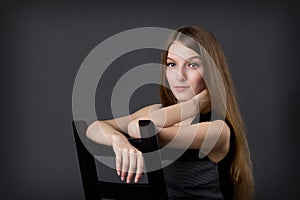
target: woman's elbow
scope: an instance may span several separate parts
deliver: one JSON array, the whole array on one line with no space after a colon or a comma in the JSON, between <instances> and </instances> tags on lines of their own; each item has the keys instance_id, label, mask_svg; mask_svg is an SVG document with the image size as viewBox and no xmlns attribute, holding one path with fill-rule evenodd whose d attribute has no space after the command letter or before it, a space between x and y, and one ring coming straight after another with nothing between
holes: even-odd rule
<instances>
[{"instance_id":1,"label":"woman's elbow","mask_svg":"<svg viewBox=\"0 0 300 200\"><path fill-rule=\"evenodd\" d=\"M98 121L95 121L91 123L88 127L86 131L86 133L85 133L87 138L92 139L96 128L97 128Z\"/></svg>"}]
</instances>

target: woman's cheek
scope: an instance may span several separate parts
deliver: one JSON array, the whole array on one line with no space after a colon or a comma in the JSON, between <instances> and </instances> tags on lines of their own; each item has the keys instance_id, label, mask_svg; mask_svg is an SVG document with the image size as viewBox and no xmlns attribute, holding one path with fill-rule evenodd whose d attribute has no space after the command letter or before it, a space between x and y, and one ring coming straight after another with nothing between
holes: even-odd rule
<instances>
[{"instance_id":1,"label":"woman's cheek","mask_svg":"<svg viewBox=\"0 0 300 200\"><path fill-rule=\"evenodd\" d=\"M167 81L170 86L171 87L174 77L174 73L170 70L167 69L166 73L166 77Z\"/></svg>"},{"instance_id":2,"label":"woman's cheek","mask_svg":"<svg viewBox=\"0 0 300 200\"><path fill-rule=\"evenodd\" d=\"M193 86L194 86L193 88L195 93L197 94L202 91L205 87L205 85L204 80L200 74L196 74L193 78Z\"/></svg>"}]
</instances>

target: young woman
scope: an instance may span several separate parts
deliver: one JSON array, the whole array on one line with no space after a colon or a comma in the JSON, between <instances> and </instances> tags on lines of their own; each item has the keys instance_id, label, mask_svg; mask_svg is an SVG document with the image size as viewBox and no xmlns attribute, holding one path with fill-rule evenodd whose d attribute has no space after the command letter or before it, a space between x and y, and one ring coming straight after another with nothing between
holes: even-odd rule
<instances>
[{"instance_id":1,"label":"young woman","mask_svg":"<svg viewBox=\"0 0 300 200\"><path fill-rule=\"evenodd\" d=\"M129 183L133 178L136 183L142 175L144 166L142 154L129 143L125 134L135 138L139 137L138 121L142 119L149 119L153 121L156 127L159 140L161 146L177 149L186 149L180 157L164 168L169 199L249 199L253 198L254 187L251 162L243 123L235 96L234 88L222 48L212 33L202 28L193 26L186 26L178 29L171 37L167 45L167 50L162 52L162 62L163 66L161 77L162 81L160 91L161 104L149 105L128 116L104 121L96 121L90 125L87 131L87 136L96 142L112 146L116 155L116 170L118 175ZM212 113L217 113L217 118L211 121ZM226 96L224 99L224 91Z\"/></svg>"}]
</instances>

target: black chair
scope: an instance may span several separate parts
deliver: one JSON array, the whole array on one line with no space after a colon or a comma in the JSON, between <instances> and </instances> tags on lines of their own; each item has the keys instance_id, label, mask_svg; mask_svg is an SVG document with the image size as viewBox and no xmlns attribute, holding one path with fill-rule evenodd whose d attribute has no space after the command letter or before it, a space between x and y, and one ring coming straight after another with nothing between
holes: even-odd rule
<instances>
[{"instance_id":1,"label":"black chair","mask_svg":"<svg viewBox=\"0 0 300 200\"><path fill-rule=\"evenodd\" d=\"M148 156L144 156L146 170L149 165L153 166L154 164L157 170L147 172L146 175L149 182L143 183L130 183L130 184L118 182L104 181L99 178L97 171L98 170L97 165L102 164L94 156L109 156L114 157L114 153L112 147L99 144L87 138L85 134L88 126L84 121L74 121L73 119L72 123L78 157L79 164L81 175L85 198L87 200L99 200L103 198L108 199L141 199L145 200L150 199L156 199L163 200L168 199L164 178L158 142L153 123L148 120L140 120L139 123L142 139L133 139L129 138L130 143L143 153L152 152L150 157Z\"/></svg>"}]
</instances>

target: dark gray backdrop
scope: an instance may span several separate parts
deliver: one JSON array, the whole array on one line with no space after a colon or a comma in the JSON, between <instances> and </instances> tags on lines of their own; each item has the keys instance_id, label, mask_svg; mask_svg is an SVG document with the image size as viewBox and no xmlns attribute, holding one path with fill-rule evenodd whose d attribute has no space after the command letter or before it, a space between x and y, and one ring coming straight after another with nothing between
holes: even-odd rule
<instances>
[{"instance_id":1,"label":"dark gray backdrop","mask_svg":"<svg viewBox=\"0 0 300 200\"><path fill-rule=\"evenodd\" d=\"M173 29L183 25L200 25L212 31L219 40L225 51L235 84L242 113L246 124L255 173L257 199L294 199L300 187L299 156L299 99L300 95L299 84L299 35L297 7L289 1L262 1L250 3L208 3L195 1L171 2L163 3L148 1L142 5L136 2L128 3L90 3L68 2L60 3L38 1L2 3L0 8L1 24L1 100L2 106L1 118L2 122L0 150L2 157L0 167L1 176L0 187L0 199L83 199L83 193L71 127L72 113L71 98L74 79L82 61L93 48L108 37L131 28L150 26L164 27ZM112 83L133 65L152 62L158 59L155 51L138 51L123 56L110 67L102 83ZM110 109L108 105L111 91L102 89L100 85L96 96L99 118L110 118ZM131 110L135 110L144 104L157 102L158 98L153 96L149 90L156 90L152 87L142 87L134 94L136 103L130 105ZM136 101L142 97L143 101Z\"/></svg>"}]
</instances>

